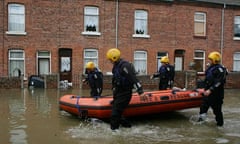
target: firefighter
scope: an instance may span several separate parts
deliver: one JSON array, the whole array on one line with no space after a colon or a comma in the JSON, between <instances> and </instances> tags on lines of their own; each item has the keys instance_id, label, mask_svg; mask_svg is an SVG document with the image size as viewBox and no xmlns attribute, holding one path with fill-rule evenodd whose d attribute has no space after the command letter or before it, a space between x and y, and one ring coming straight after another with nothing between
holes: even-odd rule
<instances>
[{"instance_id":1,"label":"firefighter","mask_svg":"<svg viewBox=\"0 0 240 144\"><path fill-rule=\"evenodd\" d=\"M124 110L128 105L131 99L132 95L132 90L134 87L140 96L140 98L146 98L146 96L140 83L136 77L136 74L132 64L127 61L123 60L120 56L120 51L116 48L112 48L107 51L106 56L107 58L113 65L112 71L113 75L112 80L113 100L111 103L112 105L112 112L110 120L110 125L112 130L118 130L120 125L124 127L131 127L131 123L121 116Z\"/></svg>"},{"instance_id":2,"label":"firefighter","mask_svg":"<svg viewBox=\"0 0 240 144\"><path fill-rule=\"evenodd\" d=\"M175 74L174 66L170 65L169 62L169 58L167 56L163 56L165 57L162 57L160 61L161 63L162 64L157 73L153 74L150 78L151 79L158 77L159 77L160 81L159 79L159 90L163 90L170 89L173 87L174 78Z\"/></svg>"},{"instance_id":3,"label":"firefighter","mask_svg":"<svg viewBox=\"0 0 240 144\"><path fill-rule=\"evenodd\" d=\"M207 69L205 73L204 88L204 99L202 105L201 105L199 114L200 114L198 121L203 121L206 117L208 109L211 107L215 116L215 119L217 123L217 126L223 126L224 124L223 114L222 111L222 107L224 96L224 85L226 81L227 70L224 66L220 64L221 58L221 54L218 52L214 52L216 51L212 52L208 55L208 59L210 60L210 65Z\"/></svg>"},{"instance_id":4,"label":"firefighter","mask_svg":"<svg viewBox=\"0 0 240 144\"><path fill-rule=\"evenodd\" d=\"M94 98L96 100L100 97L102 92L103 86L103 76L102 72L97 69L95 65L92 61L88 62L87 62L85 66L85 74L87 74L87 78L84 79L83 82L88 84L91 89L90 92L90 96Z\"/></svg>"}]
</instances>

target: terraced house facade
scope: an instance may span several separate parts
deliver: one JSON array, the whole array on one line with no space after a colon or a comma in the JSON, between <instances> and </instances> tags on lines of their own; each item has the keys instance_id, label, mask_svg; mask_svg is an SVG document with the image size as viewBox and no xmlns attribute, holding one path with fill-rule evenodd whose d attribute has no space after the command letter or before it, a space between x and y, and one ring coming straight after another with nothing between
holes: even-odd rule
<instances>
[{"instance_id":1,"label":"terraced house facade","mask_svg":"<svg viewBox=\"0 0 240 144\"><path fill-rule=\"evenodd\" d=\"M205 71L206 67L208 53L212 51L219 51L223 56L222 62L230 71L235 72L240 71L240 4L239 0L131 0L0 0L0 77L12 77L23 76L26 81L30 75L40 75L59 74L60 81L65 81L77 83L80 75L84 73L84 64L89 61L94 61L104 74L111 74L112 65L106 60L106 51L110 48L116 47L120 49L122 53L122 57L130 61L134 64L139 75L149 75L157 71L160 64L159 59L163 56L168 55L171 63L175 65L175 71L184 71L189 69L189 65L193 66L192 68L199 72Z\"/></svg>"}]
</instances>

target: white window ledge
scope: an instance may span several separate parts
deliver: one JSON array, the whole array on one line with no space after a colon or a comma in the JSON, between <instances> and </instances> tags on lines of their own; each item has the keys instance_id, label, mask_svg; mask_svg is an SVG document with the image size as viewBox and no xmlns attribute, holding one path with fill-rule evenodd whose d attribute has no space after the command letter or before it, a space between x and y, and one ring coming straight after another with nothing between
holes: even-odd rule
<instances>
[{"instance_id":1,"label":"white window ledge","mask_svg":"<svg viewBox=\"0 0 240 144\"><path fill-rule=\"evenodd\" d=\"M233 40L240 40L240 37L234 37Z\"/></svg>"},{"instance_id":2,"label":"white window ledge","mask_svg":"<svg viewBox=\"0 0 240 144\"><path fill-rule=\"evenodd\" d=\"M6 34L11 35L27 35L27 32L23 32L13 31L6 31Z\"/></svg>"},{"instance_id":3,"label":"white window ledge","mask_svg":"<svg viewBox=\"0 0 240 144\"><path fill-rule=\"evenodd\" d=\"M150 35L144 34L133 34L132 37L141 38L150 38Z\"/></svg>"},{"instance_id":4,"label":"white window ledge","mask_svg":"<svg viewBox=\"0 0 240 144\"><path fill-rule=\"evenodd\" d=\"M80 34L85 35L93 35L100 36L102 34L99 32L91 32L85 31Z\"/></svg>"}]
</instances>

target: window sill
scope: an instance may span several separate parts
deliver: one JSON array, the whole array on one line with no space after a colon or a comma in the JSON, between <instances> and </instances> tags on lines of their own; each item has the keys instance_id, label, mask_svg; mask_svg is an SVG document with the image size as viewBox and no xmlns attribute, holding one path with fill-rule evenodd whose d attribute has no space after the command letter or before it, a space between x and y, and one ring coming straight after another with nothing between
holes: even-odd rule
<instances>
[{"instance_id":1,"label":"window sill","mask_svg":"<svg viewBox=\"0 0 240 144\"><path fill-rule=\"evenodd\" d=\"M27 35L27 32L23 32L11 31L6 31L6 34L9 35Z\"/></svg>"},{"instance_id":2,"label":"window sill","mask_svg":"<svg viewBox=\"0 0 240 144\"><path fill-rule=\"evenodd\" d=\"M100 36L102 34L99 32L89 32L85 31L80 34L85 35L91 35Z\"/></svg>"},{"instance_id":3,"label":"window sill","mask_svg":"<svg viewBox=\"0 0 240 144\"><path fill-rule=\"evenodd\" d=\"M144 34L133 34L132 37L139 38L150 38L150 35Z\"/></svg>"},{"instance_id":4,"label":"window sill","mask_svg":"<svg viewBox=\"0 0 240 144\"><path fill-rule=\"evenodd\" d=\"M240 40L240 37L234 37L233 40Z\"/></svg>"}]
</instances>

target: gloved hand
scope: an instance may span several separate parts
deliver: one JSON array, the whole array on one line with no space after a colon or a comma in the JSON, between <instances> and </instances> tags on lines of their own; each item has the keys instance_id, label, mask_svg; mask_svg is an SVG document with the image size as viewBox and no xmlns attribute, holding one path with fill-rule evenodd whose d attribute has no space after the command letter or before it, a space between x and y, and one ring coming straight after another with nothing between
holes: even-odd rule
<instances>
[{"instance_id":1,"label":"gloved hand","mask_svg":"<svg viewBox=\"0 0 240 144\"><path fill-rule=\"evenodd\" d=\"M140 96L140 100L143 101L149 100L148 99L148 95L147 95L144 93L143 92Z\"/></svg>"}]
</instances>

